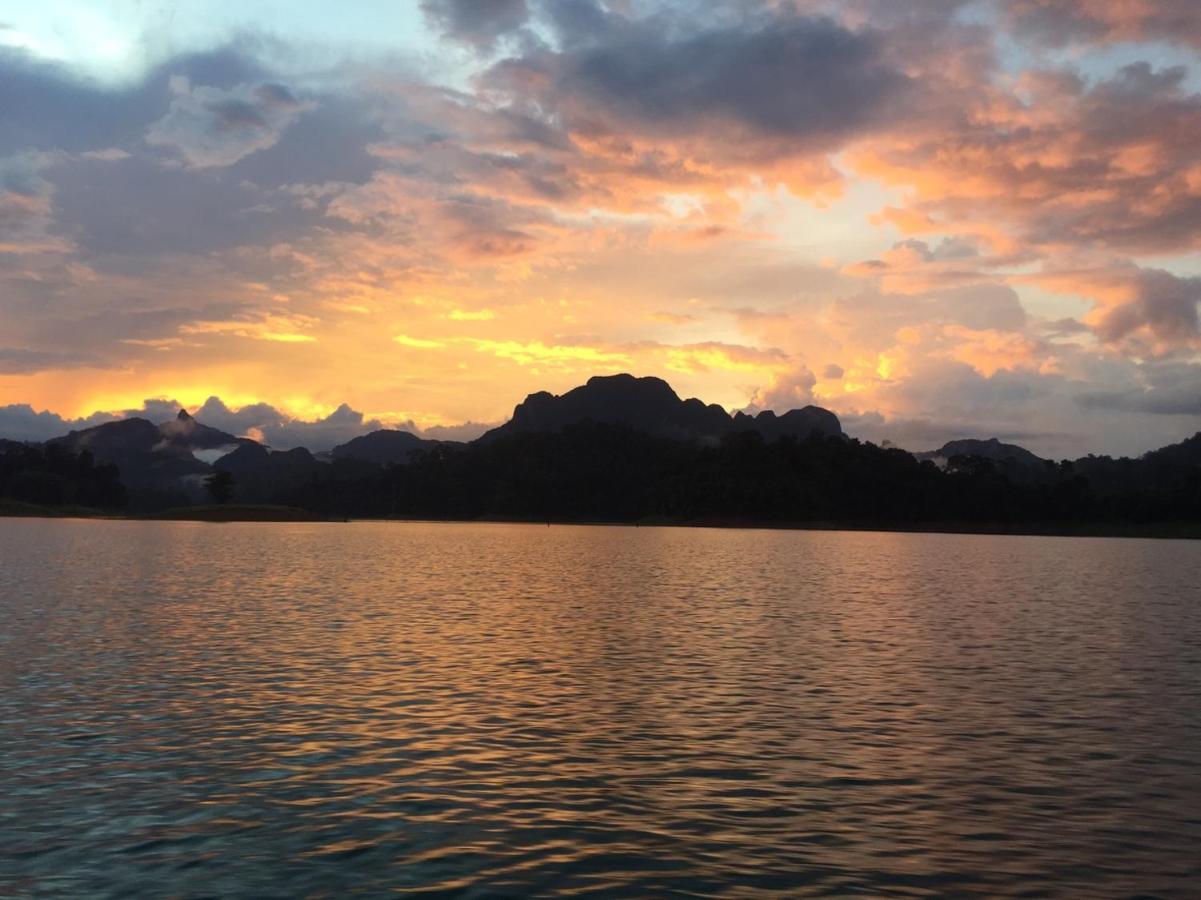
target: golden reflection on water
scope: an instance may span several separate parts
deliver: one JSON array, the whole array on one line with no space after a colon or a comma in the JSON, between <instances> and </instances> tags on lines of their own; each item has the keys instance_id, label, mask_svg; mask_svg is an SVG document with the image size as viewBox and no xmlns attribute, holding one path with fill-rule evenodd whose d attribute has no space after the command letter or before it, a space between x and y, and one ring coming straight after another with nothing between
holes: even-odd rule
<instances>
[{"instance_id":1,"label":"golden reflection on water","mask_svg":"<svg viewBox=\"0 0 1201 900\"><path fill-rule=\"evenodd\" d=\"M1197 741L1201 548L1194 544L919 535L424 524L236 525L0 521L4 626L2 715L11 724L0 773L18 812L0 819L0 835L16 848L0 880L66 893L305 893L337 890L654 895L669 893L1053 893L1106 896L1149 890L1184 896L1192 883L1201 781Z\"/></svg>"}]
</instances>

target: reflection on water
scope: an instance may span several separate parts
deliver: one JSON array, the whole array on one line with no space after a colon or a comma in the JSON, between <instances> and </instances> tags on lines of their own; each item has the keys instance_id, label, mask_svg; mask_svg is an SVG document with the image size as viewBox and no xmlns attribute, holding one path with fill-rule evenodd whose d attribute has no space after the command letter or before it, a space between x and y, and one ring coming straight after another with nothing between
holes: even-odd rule
<instances>
[{"instance_id":1,"label":"reflection on water","mask_svg":"<svg viewBox=\"0 0 1201 900\"><path fill-rule=\"evenodd\" d=\"M923 895L1195 896L1201 872L1201 543L1003 537L429 524L231 525L0 520L0 895L287 896L355 891L457 896L870 894Z\"/></svg>"}]
</instances>

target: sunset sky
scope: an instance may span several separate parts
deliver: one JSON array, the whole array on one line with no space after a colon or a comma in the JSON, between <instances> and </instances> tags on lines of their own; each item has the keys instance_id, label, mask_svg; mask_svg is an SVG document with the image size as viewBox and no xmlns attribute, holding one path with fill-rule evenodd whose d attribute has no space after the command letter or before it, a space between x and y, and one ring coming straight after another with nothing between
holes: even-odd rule
<instances>
[{"instance_id":1,"label":"sunset sky","mask_svg":"<svg viewBox=\"0 0 1201 900\"><path fill-rule=\"evenodd\" d=\"M570 389L596 373L661 375L681 393L736 409L830 407L851 435L925 451L953 437L1002 437L1054 458L1097 452L1137 454L1201 429L1201 4L1177 0L827 0L434 0L351 2L0 2L0 437L44 438L130 410L164 418L182 403L208 423L286 446L326 447L381 424L458 438L505 419L529 391Z\"/></svg>"}]
</instances>

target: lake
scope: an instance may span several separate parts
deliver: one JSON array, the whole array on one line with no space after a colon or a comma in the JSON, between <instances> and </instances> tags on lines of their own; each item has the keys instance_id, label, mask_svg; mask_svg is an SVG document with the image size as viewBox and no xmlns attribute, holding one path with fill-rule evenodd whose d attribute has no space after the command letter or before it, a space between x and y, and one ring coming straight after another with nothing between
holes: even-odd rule
<instances>
[{"instance_id":1,"label":"lake","mask_svg":"<svg viewBox=\"0 0 1201 900\"><path fill-rule=\"evenodd\" d=\"M1197 897L1201 866L1201 543L1145 540L428 523L220 524L0 519L0 894L7 896L290 896L393 893L451 897L602 896L928 896Z\"/></svg>"}]
</instances>

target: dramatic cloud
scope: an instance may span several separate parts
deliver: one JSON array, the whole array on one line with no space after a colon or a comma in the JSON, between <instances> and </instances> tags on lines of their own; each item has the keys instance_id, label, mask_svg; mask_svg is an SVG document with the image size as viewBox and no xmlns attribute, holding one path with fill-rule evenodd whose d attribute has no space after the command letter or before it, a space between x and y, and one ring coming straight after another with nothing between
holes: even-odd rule
<instances>
[{"instance_id":1,"label":"dramatic cloud","mask_svg":"<svg viewBox=\"0 0 1201 900\"><path fill-rule=\"evenodd\" d=\"M960 130L939 129L892 136L864 146L853 155L857 171L912 190L912 200L903 207L883 210L882 218L910 234L955 232L970 235L1004 253L1025 246L1044 254L1080 247L1123 252L1192 249L1201 241L1201 171L1195 149L1201 139L1201 97L1185 89L1186 70L1178 66L1160 68L1141 62L1124 66L1114 77L1092 84L1072 71L1026 73L1015 93L999 93L989 85L971 110L973 128Z\"/></svg>"},{"instance_id":2,"label":"dramatic cloud","mask_svg":"<svg viewBox=\"0 0 1201 900\"><path fill-rule=\"evenodd\" d=\"M1087 319L1101 340L1108 343L1128 342L1139 353L1160 353L1184 347L1201 346L1197 304L1201 303L1201 277L1179 277L1159 269L1143 269L1127 264L1105 268L1044 273L1039 280L1050 289L1080 294L1094 299L1098 303Z\"/></svg>"},{"instance_id":3,"label":"dramatic cloud","mask_svg":"<svg viewBox=\"0 0 1201 900\"><path fill-rule=\"evenodd\" d=\"M683 393L736 408L823 405L843 415L850 433L927 449L952 436L1025 436L1043 454L1143 450L1194 431L1201 237L1201 12L1171 0L761 0L427 0L401 8L404 46L348 17L322 41L290 19L266 35L214 13L204 40L167 24L160 41L114 62L94 48L0 47L0 399L14 433L30 435L88 420L94 410L168 412L141 397L174 397L233 433L255 433L277 446L329 447L381 423L410 425L430 435L473 435L533 390L563 391L603 371L663 375Z\"/></svg>"}]
</instances>

